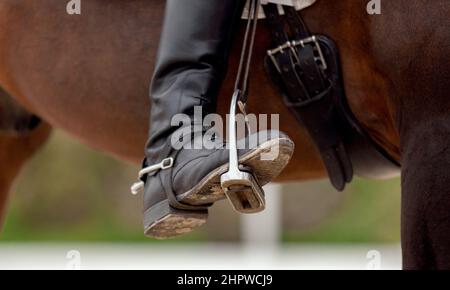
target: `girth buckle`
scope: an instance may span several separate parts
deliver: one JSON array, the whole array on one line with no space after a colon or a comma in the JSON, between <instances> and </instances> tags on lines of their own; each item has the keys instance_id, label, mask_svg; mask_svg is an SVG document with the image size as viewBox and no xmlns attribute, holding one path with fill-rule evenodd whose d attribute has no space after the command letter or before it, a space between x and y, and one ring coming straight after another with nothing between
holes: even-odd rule
<instances>
[{"instance_id":1,"label":"girth buckle","mask_svg":"<svg viewBox=\"0 0 450 290\"><path fill-rule=\"evenodd\" d=\"M279 53L283 53L289 49L296 60L299 62L298 55L297 57L296 47L300 46L304 47L307 45L314 45L314 49L317 55L314 59L319 66L324 72L328 67L321 47L318 41L316 36L312 36L307 38L299 40L287 41L286 43L275 48L267 51L267 53L279 73L281 73L281 69L277 61L275 56Z\"/></svg>"},{"instance_id":2,"label":"girth buckle","mask_svg":"<svg viewBox=\"0 0 450 290\"><path fill-rule=\"evenodd\" d=\"M313 44L315 48L317 55L314 59L319 65L323 71L327 70L328 67L321 47L318 41L315 35L301 40L297 40L291 41L291 47L294 48L299 45L303 47L307 46L305 45Z\"/></svg>"}]
</instances>

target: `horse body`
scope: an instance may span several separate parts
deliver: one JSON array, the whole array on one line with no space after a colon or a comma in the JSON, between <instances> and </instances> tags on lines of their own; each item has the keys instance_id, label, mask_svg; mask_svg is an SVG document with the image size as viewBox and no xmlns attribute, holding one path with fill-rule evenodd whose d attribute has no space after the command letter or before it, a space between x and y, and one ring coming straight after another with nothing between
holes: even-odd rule
<instances>
[{"instance_id":1,"label":"horse body","mask_svg":"<svg viewBox=\"0 0 450 290\"><path fill-rule=\"evenodd\" d=\"M148 87L157 50L159 33L163 15L164 1L133 1L125 4L121 1L85 1L81 16L68 15L60 1L45 0L45 5L29 1L18 5L16 1L3 1L0 13L9 15L2 18L2 41L5 45L0 50L0 58L3 64L0 68L0 83L26 107L54 126L69 132L89 145L111 153L123 159L140 162L143 154L143 145L147 137L149 104ZM302 127L291 116L265 74L262 62L266 49L270 46L269 35L261 25L258 36L252 80L250 106L254 113L281 113L281 129L287 132L299 146L295 158L299 162L292 162L291 169L286 171L296 173L283 179L295 180L323 176L323 169L319 158ZM343 64L349 72L355 71L354 59L360 59L356 65L367 68L365 73L356 72L348 77L348 91L356 107L366 106L365 100L373 100L368 95L375 89L367 86L377 86L372 80L374 74L366 52L357 50L353 33L344 39L342 31L358 25L350 22L348 26L330 32L340 40L343 52L343 59L353 59ZM237 40L231 59L229 73L219 100L219 110L223 115L227 110L240 47ZM386 140L384 125L377 128L385 116L372 115L368 117L368 127L378 136L380 141L393 147L391 140ZM311 21L314 27L326 24ZM10 23L20 23L17 19L23 19L22 24L14 26ZM364 58L356 58L355 53L364 54ZM318 7L315 12L320 14L324 7ZM360 13L364 13L364 6L359 5ZM386 112L385 108L380 108L379 112ZM318 19L327 17L311 16ZM333 7L325 9L332 12ZM356 108L355 112L364 112Z\"/></svg>"},{"instance_id":2,"label":"horse body","mask_svg":"<svg viewBox=\"0 0 450 290\"><path fill-rule=\"evenodd\" d=\"M147 137L149 108L148 86L155 60L164 7L164 0L103 1L99 0L83 1L82 15L67 15L64 1L56 0L31 1L3 0L0 4L0 85L23 106L43 119L52 126L63 129L89 145L131 162L140 162L143 156L143 146ZM383 1L383 15L369 16L366 12L367 1L342 0L338 1L320 1L303 13L312 31L326 34L336 40L340 50L348 101L356 117L376 142L382 146L394 158L405 163L405 151L411 152L416 127L410 125L430 117L430 112L439 112L440 119L427 124L438 123L448 117L449 102L445 99L448 88L450 44L449 25L450 2L439 0L432 4L426 1L397 0ZM301 180L324 177L325 173L319 157L306 132L291 115L265 73L262 62L266 49L270 47L270 35L262 22L256 39L255 61L252 71L249 107L253 113L280 113L280 126L298 145L289 168L280 176L279 181ZM237 67L240 41L236 41L230 62L228 75L219 98L218 110L222 115L226 113L233 86L233 77ZM415 203L412 209L404 209L403 216L407 215L417 230L425 233L426 227L417 221L426 213L414 211ZM405 169L410 172L423 163L410 156L406 162L412 166ZM410 177L404 174L404 187L409 188L404 195L413 197L419 194L405 184ZM422 256L431 257L429 263L436 266L438 259L427 250ZM405 265L411 268L424 265L412 258ZM450 141L440 135L443 146L450 146ZM410 232L404 232L404 243L412 238ZM450 250L447 246L444 256L450 259ZM427 147L428 153L436 149L431 144ZM433 177L419 176L423 182ZM421 72L426 73L426 82L419 82L424 77ZM439 61L437 72L432 65ZM423 105L422 97L430 101Z\"/></svg>"}]
</instances>

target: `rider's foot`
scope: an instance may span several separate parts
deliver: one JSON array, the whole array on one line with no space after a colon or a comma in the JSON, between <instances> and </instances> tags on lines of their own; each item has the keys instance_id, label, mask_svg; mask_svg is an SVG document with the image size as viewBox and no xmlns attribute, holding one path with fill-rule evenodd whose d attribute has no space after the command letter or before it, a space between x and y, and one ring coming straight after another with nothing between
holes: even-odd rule
<instances>
[{"instance_id":1,"label":"rider's foot","mask_svg":"<svg viewBox=\"0 0 450 290\"><path fill-rule=\"evenodd\" d=\"M224 149L188 149L174 150L170 143L170 136L182 128L172 126L173 117L181 113L196 122L195 107L201 107L204 116L215 111L217 96L224 78L232 42L238 30L241 15L246 1L236 0L191 0L187 1L167 0L163 27L156 64L150 91L152 102L150 137L146 147L147 165L157 164L146 169L147 174L144 201L144 215L145 233L150 236L164 238L186 233L205 222L208 208L212 203L224 197L224 193L221 187L220 177L227 169L229 151ZM272 135L259 141L257 146L239 152L240 162L250 168L260 184L265 184L281 172L287 163L293 151L293 143L284 135ZM223 178L228 182L223 184L235 208L262 208L261 192L247 173L238 175L247 177L247 185L235 182L236 176L231 174ZM275 152L278 148L279 153L271 162L259 157L268 151ZM242 193L242 187L249 190ZM135 189L144 184L140 182Z\"/></svg>"},{"instance_id":2,"label":"rider's foot","mask_svg":"<svg viewBox=\"0 0 450 290\"><path fill-rule=\"evenodd\" d=\"M144 227L146 235L158 238L168 238L187 233L206 222L209 207L215 202L226 197L220 183L220 176L228 170L228 162L229 154L223 143L216 149L187 149L173 150L161 164L149 169L145 185L144 204ZM293 153L294 144L286 135L277 131L259 132L258 137L252 140L259 140L252 148L243 144L254 136L252 135L238 142L238 148L247 148L239 150L239 163L249 169L261 186L266 184L278 175L288 163Z\"/></svg>"}]
</instances>

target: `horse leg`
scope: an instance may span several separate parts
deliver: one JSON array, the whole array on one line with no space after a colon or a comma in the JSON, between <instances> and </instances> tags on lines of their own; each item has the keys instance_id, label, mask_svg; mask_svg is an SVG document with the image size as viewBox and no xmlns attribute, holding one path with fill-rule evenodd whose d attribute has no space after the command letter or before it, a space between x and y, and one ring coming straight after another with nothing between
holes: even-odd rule
<instances>
[{"instance_id":1,"label":"horse leg","mask_svg":"<svg viewBox=\"0 0 450 290\"><path fill-rule=\"evenodd\" d=\"M450 176L449 172L450 164L450 115L442 118L437 118L426 122L409 131L403 150L404 150L402 185L402 243L404 255L403 265L407 269L450 269Z\"/></svg>"},{"instance_id":2,"label":"horse leg","mask_svg":"<svg viewBox=\"0 0 450 290\"><path fill-rule=\"evenodd\" d=\"M21 169L26 162L43 144L47 140L51 130L50 126L38 120L35 116L27 112L19 106L0 88L0 228L4 217L8 194L15 179L18 175Z\"/></svg>"},{"instance_id":3,"label":"horse leg","mask_svg":"<svg viewBox=\"0 0 450 290\"><path fill-rule=\"evenodd\" d=\"M40 124L34 131L24 135L15 135L0 133L0 227L1 227L5 211L5 207L7 200L8 194L15 179L23 166L41 146L47 139L51 130L50 126L46 124Z\"/></svg>"},{"instance_id":4,"label":"horse leg","mask_svg":"<svg viewBox=\"0 0 450 290\"><path fill-rule=\"evenodd\" d=\"M445 0L436 0L432 5L425 1L396 0L383 2L383 13L378 17L370 18L372 45L371 51L376 65L389 84L388 92L390 96L392 112L400 138L402 173L402 238L403 264L405 269L450 269L450 145L450 103L449 99L450 79L450 20L448 16L450 12L449 2ZM411 7L406 13L405 7Z\"/></svg>"},{"instance_id":5,"label":"horse leg","mask_svg":"<svg viewBox=\"0 0 450 290\"><path fill-rule=\"evenodd\" d=\"M403 70L404 84L399 102L398 121L401 138L402 162L402 231L403 263L405 269L450 269L450 130L450 103L449 98L450 80L450 62L448 41L441 43L434 39L433 44L429 50L422 50L423 54L420 58L409 63L409 70ZM439 49L446 47L448 51L444 52Z\"/></svg>"}]
</instances>

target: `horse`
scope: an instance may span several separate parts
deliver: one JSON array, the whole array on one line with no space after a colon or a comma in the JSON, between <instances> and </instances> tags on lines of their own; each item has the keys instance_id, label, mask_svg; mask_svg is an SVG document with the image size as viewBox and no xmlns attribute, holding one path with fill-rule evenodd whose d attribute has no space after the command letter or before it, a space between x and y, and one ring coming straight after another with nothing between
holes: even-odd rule
<instances>
[{"instance_id":1,"label":"horse","mask_svg":"<svg viewBox=\"0 0 450 290\"><path fill-rule=\"evenodd\" d=\"M141 161L149 127L148 117L151 104L148 97L148 87L155 60L165 4L163 0L82 0L81 14L69 15L66 10L66 0L1 0L0 5L0 84L1 88L0 103L0 213L4 213L9 188L27 160L45 143L53 128L62 129L86 144L123 160L137 164ZM450 1L398 0L383 1L381 14L371 15L367 13L367 0L351 0L329 1L319 0L301 13L313 32L327 35L336 41L341 55L342 67L349 106L355 116L374 141L402 166L402 234L403 268L408 269L450 269L450 198L448 166L450 162L450 103L448 96L450 83ZM264 71L263 60L271 42L267 27L262 20L257 32L250 85L249 110L256 114L280 114L280 129L287 133L297 145L292 161L278 178L278 182L298 181L325 178L326 172L318 153L305 130L289 112ZM222 116L227 112L233 88L233 78L237 69L244 27L234 43L227 75L219 95L218 111ZM37 116L43 121L37 122L33 116Z\"/></svg>"}]
</instances>

